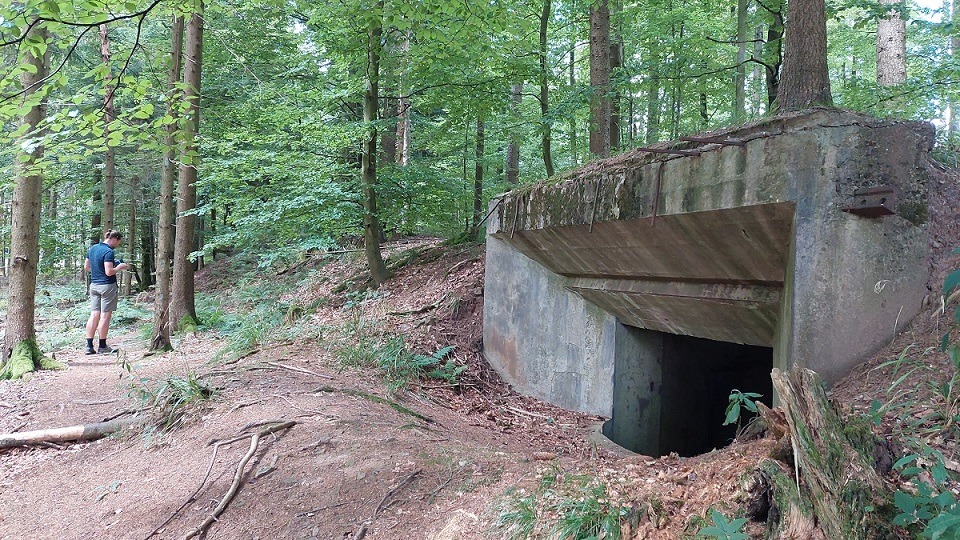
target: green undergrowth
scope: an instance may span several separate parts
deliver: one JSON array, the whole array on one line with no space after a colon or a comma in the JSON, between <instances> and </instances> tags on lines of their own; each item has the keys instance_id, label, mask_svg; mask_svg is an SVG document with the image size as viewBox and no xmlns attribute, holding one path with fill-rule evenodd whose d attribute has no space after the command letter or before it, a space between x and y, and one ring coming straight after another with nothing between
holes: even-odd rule
<instances>
[{"instance_id":1,"label":"green undergrowth","mask_svg":"<svg viewBox=\"0 0 960 540\"><path fill-rule=\"evenodd\" d=\"M205 402L214 398L218 390L203 380L195 372L191 371L180 376L173 375L155 379L144 377L137 378L130 385L128 395L138 403L141 409L148 411L154 420L145 428L144 436L148 444L169 431L184 423L187 418Z\"/></svg>"},{"instance_id":2,"label":"green undergrowth","mask_svg":"<svg viewBox=\"0 0 960 540\"><path fill-rule=\"evenodd\" d=\"M225 339L228 344L217 354L216 359L236 358L255 350L270 342L291 340L304 335L309 330L304 321L305 315L316 311L316 305L302 305L289 298L296 298L295 291L316 277L316 271L308 272L297 281L292 280L270 279L261 273L252 272L239 279L231 289L197 294L197 331L213 331Z\"/></svg>"},{"instance_id":3,"label":"green undergrowth","mask_svg":"<svg viewBox=\"0 0 960 540\"><path fill-rule=\"evenodd\" d=\"M361 307L362 303L376 298L376 292L369 291L350 299L342 308L349 311L349 317L346 323L334 331L323 334L332 344L334 353L344 367L375 368L381 374L388 389L393 392L412 386L424 379L432 379L454 387L467 366L458 365L452 357L453 346L443 347L431 353L418 353L410 350L402 335L384 331L378 323L365 317Z\"/></svg>"},{"instance_id":4,"label":"green undergrowth","mask_svg":"<svg viewBox=\"0 0 960 540\"><path fill-rule=\"evenodd\" d=\"M621 538L621 519L627 516L628 509L611 501L605 484L593 476L564 473L559 468L553 467L539 471L537 485L530 491L524 488L511 488L497 504L497 512L491 533L505 540L521 540L532 538L563 540L593 540L598 539L617 540Z\"/></svg>"},{"instance_id":5,"label":"green undergrowth","mask_svg":"<svg viewBox=\"0 0 960 540\"><path fill-rule=\"evenodd\" d=\"M893 503L898 513L893 519L893 525L904 527L916 538L935 540L960 540L960 501L957 494L960 489L956 460L956 442L960 437L960 306L960 270L956 270L947 277L943 285L939 315L947 321L940 345L922 350L912 345L906 348L894 359L881 365L877 369L892 368L893 380L886 390L884 400L874 399L867 417L875 424L879 424L885 416L894 418L898 436L907 451L894 465L904 479L902 487L894 493ZM949 360L946 369L942 369L934 355L945 354ZM948 449L947 455L941 449Z\"/></svg>"}]
</instances>

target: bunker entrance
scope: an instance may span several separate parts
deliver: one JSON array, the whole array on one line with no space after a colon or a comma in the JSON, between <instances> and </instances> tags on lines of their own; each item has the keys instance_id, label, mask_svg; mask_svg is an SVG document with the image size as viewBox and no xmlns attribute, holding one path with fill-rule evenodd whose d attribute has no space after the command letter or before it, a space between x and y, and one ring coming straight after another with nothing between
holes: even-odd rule
<instances>
[{"instance_id":1,"label":"bunker entrance","mask_svg":"<svg viewBox=\"0 0 960 540\"><path fill-rule=\"evenodd\" d=\"M736 425L722 426L731 389L763 394L763 400L769 403L773 393L770 375L773 365L773 348L724 342L641 329L618 324L612 419L604 424L603 434L624 448L646 455L657 457L674 452L684 457L701 454L729 444L736 435ZM752 414L743 410L740 423L748 420Z\"/></svg>"}]
</instances>

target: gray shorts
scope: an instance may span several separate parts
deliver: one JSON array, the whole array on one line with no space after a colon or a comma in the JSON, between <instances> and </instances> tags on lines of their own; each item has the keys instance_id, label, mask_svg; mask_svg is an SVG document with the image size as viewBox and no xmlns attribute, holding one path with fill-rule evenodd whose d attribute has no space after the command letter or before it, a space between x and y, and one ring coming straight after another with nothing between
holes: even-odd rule
<instances>
[{"instance_id":1,"label":"gray shorts","mask_svg":"<svg viewBox=\"0 0 960 540\"><path fill-rule=\"evenodd\" d=\"M114 283L112 284L91 284L90 289L90 311L111 312L116 310L118 302L118 285Z\"/></svg>"}]
</instances>

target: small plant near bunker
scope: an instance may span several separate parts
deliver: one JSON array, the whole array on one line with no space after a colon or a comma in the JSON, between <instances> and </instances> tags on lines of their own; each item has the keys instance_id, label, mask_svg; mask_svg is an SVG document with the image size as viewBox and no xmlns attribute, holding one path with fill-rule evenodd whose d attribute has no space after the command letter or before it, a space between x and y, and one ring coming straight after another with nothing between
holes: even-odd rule
<instances>
[{"instance_id":1,"label":"small plant near bunker","mask_svg":"<svg viewBox=\"0 0 960 540\"><path fill-rule=\"evenodd\" d=\"M722 513L715 509L711 508L711 519L713 524L703 528L697 533L697 538L702 538L718 540L749 540L750 536L744 532L742 530L748 520L747 518L737 518L729 520Z\"/></svg>"},{"instance_id":2,"label":"small plant near bunker","mask_svg":"<svg viewBox=\"0 0 960 540\"><path fill-rule=\"evenodd\" d=\"M734 388L729 395L729 403L725 413L725 417L724 426L735 423L739 426L743 408L753 413L758 413L755 401L757 398L762 397L762 394L750 392L742 392Z\"/></svg>"}]
</instances>

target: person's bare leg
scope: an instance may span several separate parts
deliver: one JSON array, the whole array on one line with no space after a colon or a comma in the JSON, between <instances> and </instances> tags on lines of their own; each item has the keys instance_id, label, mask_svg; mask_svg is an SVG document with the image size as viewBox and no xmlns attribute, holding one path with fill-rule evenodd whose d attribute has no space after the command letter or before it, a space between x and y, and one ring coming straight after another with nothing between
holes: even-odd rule
<instances>
[{"instance_id":1,"label":"person's bare leg","mask_svg":"<svg viewBox=\"0 0 960 540\"><path fill-rule=\"evenodd\" d=\"M101 317L101 311L92 311L86 325L85 330L85 339L93 339L97 330ZM101 333L101 337L105 334ZM109 313L108 316L109 321Z\"/></svg>"},{"instance_id":2,"label":"person's bare leg","mask_svg":"<svg viewBox=\"0 0 960 540\"><path fill-rule=\"evenodd\" d=\"M105 341L107 338L109 328L109 324L112 316L112 312L103 312L100 317L99 325L98 327L99 339Z\"/></svg>"}]
</instances>

